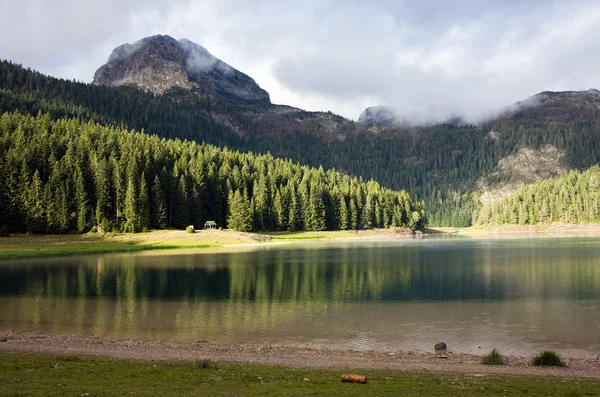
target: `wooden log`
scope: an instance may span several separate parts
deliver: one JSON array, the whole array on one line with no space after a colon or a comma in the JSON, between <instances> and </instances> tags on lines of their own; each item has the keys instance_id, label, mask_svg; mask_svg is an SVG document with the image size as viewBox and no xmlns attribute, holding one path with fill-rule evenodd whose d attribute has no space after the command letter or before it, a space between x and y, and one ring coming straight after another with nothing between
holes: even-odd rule
<instances>
[{"instance_id":1,"label":"wooden log","mask_svg":"<svg viewBox=\"0 0 600 397\"><path fill-rule=\"evenodd\" d=\"M360 375L356 374L342 374L341 377L342 382L346 382L357 383L366 384L367 382L367 376Z\"/></svg>"}]
</instances>

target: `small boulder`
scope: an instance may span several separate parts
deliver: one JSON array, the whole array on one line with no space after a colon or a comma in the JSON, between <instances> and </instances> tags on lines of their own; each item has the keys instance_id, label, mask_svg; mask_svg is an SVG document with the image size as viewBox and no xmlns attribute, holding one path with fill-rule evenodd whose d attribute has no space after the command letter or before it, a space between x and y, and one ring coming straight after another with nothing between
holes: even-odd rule
<instances>
[{"instance_id":1,"label":"small boulder","mask_svg":"<svg viewBox=\"0 0 600 397\"><path fill-rule=\"evenodd\" d=\"M447 347L446 343L442 342L441 342L434 344L434 351L437 353L441 352L445 352L447 351Z\"/></svg>"}]
</instances>

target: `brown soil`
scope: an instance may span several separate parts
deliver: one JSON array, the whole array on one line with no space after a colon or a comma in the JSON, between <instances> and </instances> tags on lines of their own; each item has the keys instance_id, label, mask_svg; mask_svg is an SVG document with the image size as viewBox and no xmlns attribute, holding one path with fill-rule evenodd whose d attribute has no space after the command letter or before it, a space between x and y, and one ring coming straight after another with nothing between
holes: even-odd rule
<instances>
[{"instance_id":1,"label":"brown soil","mask_svg":"<svg viewBox=\"0 0 600 397\"><path fill-rule=\"evenodd\" d=\"M237 232L233 230L223 230L213 229L203 230L196 230L196 233L188 233L178 230L160 230L146 233L110 235L106 238L114 240L121 240L127 242L152 244L150 243L192 243L196 242L203 243L211 242L216 243L248 243L265 242L270 240L269 236L253 233Z\"/></svg>"},{"instance_id":2,"label":"brown soil","mask_svg":"<svg viewBox=\"0 0 600 397\"><path fill-rule=\"evenodd\" d=\"M41 334L26 332L0 331L0 352L19 352L99 356L130 359L149 360L176 360L193 361L203 359L232 362L240 362L291 367L344 369L383 369L413 372L437 372L465 373L481 376L495 374L600 379L600 361L596 358L565 359L568 368L534 367L529 364L531 358L514 356L508 358L508 365L500 366L482 366L480 356L449 353L444 359L433 353L358 351L337 350L318 348L269 345L243 344L210 344L202 341L194 342L184 342L171 340L159 341L148 341L63 335Z\"/></svg>"}]
</instances>

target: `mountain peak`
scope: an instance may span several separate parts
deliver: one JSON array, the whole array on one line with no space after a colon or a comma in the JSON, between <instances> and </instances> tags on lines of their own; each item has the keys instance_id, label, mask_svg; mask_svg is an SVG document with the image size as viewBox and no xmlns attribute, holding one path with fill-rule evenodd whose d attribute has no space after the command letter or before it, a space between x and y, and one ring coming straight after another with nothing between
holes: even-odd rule
<instances>
[{"instance_id":1,"label":"mountain peak","mask_svg":"<svg viewBox=\"0 0 600 397\"><path fill-rule=\"evenodd\" d=\"M178 87L188 89L196 87L212 95L219 95L233 99L237 99L270 103L269 94L258 86L252 78L215 57L204 47L187 39L177 40L167 35L154 35L142 39L132 44L126 43L115 48L109 57L108 62L97 70L94 76L93 84L116 86L125 85L137 87L158 94L162 94L171 88Z\"/></svg>"},{"instance_id":2,"label":"mountain peak","mask_svg":"<svg viewBox=\"0 0 600 397\"><path fill-rule=\"evenodd\" d=\"M369 126L377 125L380 126L390 126L399 124L403 121L396 115L398 114L397 110L391 107L387 106L378 105L376 106L368 107L363 111L359 117L358 122L361 124Z\"/></svg>"}]
</instances>

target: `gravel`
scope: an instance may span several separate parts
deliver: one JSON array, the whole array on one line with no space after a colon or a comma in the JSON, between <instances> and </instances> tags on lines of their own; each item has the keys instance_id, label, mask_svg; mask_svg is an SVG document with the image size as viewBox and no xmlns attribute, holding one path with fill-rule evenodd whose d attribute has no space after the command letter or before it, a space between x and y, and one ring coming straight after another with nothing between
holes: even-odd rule
<instances>
[{"instance_id":1,"label":"gravel","mask_svg":"<svg viewBox=\"0 0 600 397\"><path fill-rule=\"evenodd\" d=\"M28 332L0 331L0 340L6 338L6 342L0 343L0 352L19 352L98 356L139 360L174 360L191 361L208 359L218 361L251 363L299 368L358 369L383 369L407 372L464 373L476 376L499 374L508 375L600 379L600 362L598 357L565 359L568 368L554 368L534 367L530 365L531 357L517 356L508 356L508 365L498 366L481 365L481 356L448 353L445 359L440 359L436 353L360 351L264 344L214 344L201 341L191 342L171 340L149 341L133 339L122 339L68 335L43 334Z\"/></svg>"}]
</instances>

